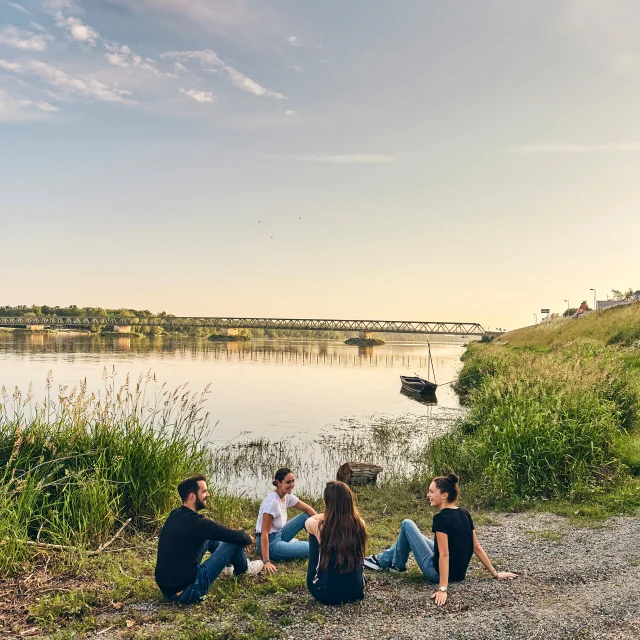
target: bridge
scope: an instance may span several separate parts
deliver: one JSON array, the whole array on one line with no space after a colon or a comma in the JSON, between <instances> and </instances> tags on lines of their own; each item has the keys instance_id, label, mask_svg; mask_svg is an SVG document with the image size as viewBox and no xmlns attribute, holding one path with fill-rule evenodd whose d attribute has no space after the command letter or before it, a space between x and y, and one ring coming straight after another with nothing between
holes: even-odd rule
<instances>
[{"instance_id":1,"label":"bridge","mask_svg":"<svg viewBox=\"0 0 640 640\"><path fill-rule=\"evenodd\" d=\"M33 328L58 327L84 327L97 325L118 327L125 331L137 326L173 328L184 327L208 327L226 330L231 333L240 329L257 329L320 330L346 332L358 332L362 334L381 333L403 333L449 335L483 335L487 333L479 323L375 320L300 319L269 318L208 317L144 316L136 317L114 316L29 316L0 317L0 326L25 326Z\"/></svg>"}]
</instances>

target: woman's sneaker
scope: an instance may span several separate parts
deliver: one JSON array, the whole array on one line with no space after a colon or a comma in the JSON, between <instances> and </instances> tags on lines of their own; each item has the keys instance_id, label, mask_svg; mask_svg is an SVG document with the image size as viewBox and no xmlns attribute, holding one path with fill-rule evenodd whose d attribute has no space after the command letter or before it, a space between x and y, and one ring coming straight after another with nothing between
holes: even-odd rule
<instances>
[{"instance_id":1,"label":"woman's sneaker","mask_svg":"<svg viewBox=\"0 0 640 640\"><path fill-rule=\"evenodd\" d=\"M234 567L231 565L227 565L223 570L221 575L224 577L232 577L234 572Z\"/></svg>"},{"instance_id":2,"label":"woman's sneaker","mask_svg":"<svg viewBox=\"0 0 640 640\"><path fill-rule=\"evenodd\" d=\"M248 576L254 577L258 575L262 571L264 564L262 560L255 560L248 563L248 567L247 572Z\"/></svg>"},{"instance_id":3,"label":"woman's sneaker","mask_svg":"<svg viewBox=\"0 0 640 640\"><path fill-rule=\"evenodd\" d=\"M377 571L381 570L382 568L375 554L373 554L365 557L363 563L365 567L372 570Z\"/></svg>"},{"instance_id":4,"label":"woman's sneaker","mask_svg":"<svg viewBox=\"0 0 640 640\"><path fill-rule=\"evenodd\" d=\"M393 565L392 564L390 568L388 569L391 571L389 572L401 574L399 573L404 573L407 571L405 567L405 569L400 569L397 567Z\"/></svg>"}]
</instances>

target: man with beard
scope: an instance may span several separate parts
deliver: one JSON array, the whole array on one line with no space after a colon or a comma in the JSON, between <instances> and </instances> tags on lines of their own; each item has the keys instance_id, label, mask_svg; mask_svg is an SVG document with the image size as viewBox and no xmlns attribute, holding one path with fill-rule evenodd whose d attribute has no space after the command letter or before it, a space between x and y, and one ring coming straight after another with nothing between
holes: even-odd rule
<instances>
[{"instance_id":1,"label":"man with beard","mask_svg":"<svg viewBox=\"0 0 640 640\"><path fill-rule=\"evenodd\" d=\"M204 476L198 475L183 480L178 486L178 492L183 502L182 506L171 512L159 534L158 555L155 573L156 582L165 597L171 601L183 603L196 602L202 598L222 571L227 575L247 573L250 577L256 575L263 569L263 562L259 560L248 562L245 556L244 547L253 544L254 539L242 530L232 530L201 515L197 512L205 508L209 494ZM205 562L201 561L207 550L211 555Z\"/></svg>"}]
</instances>

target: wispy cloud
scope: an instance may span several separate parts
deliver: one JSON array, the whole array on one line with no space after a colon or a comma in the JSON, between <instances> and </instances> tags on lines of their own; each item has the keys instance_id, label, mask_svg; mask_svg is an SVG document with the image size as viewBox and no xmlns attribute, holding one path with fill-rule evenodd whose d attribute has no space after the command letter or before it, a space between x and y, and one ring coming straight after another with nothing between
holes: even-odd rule
<instances>
[{"instance_id":1,"label":"wispy cloud","mask_svg":"<svg viewBox=\"0 0 640 640\"><path fill-rule=\"evenodd\" d=\"M32 15L32 13L27 9L23 6L18 3L14 2L7 2L8 6L9 6L18 11L27 15Z\"/></svg>"},{"instance_id":2,"label":"wispy cloud","mask_svg":"<svg viewBox=\"0 0 640 640\"><path fill-rule=\"evenodd\" d=\"M21 75L27 75L36 76L62 93L65 98L78 98L108 102L132 102L132 93L116 86L107 84L98 80L92 76L72 76L60 69L41 61L33 60L22 64L0 59L0 68Z\"/></svg>"},{"instance_id":3,"label":"wispy cloud","mask_svg":"<svg viewBox=\"0 0 640 640\"><path fill-rule=\"evenodd\" d=\"M214 103L215 97L212 92L199 91L192 89L186 90L182 87L179 91L183 94L191 98L195 101L203 104L206 103Z\"/></svg>"},{"instance_id":4,"label":"wispy cloud","mask_svg":"<svg viewBox=\"0 0 640 640\"><path fill-rule=\"evenodd\" d=\"M295 156L295 159L305 162L334 163L361 163L366 164L389 163L394 163L398 160L395 156L375 154L338 154L336 155L303 155Z\"/></svg>"},{"instance_id":5,"label":"wispy cloud","mask_svg":"<svg viewBox=\"0 0 640 640\"><path fill-rule=\"evenodd\" d=\"M640 151L640 143L610 143L606 144L551 144L529 145L523 145L512 147L512 151L519 154L529 155L540 154L580 154L600 152L635 152Z\"/></svg>"},{"instance_id":6,"label":"wispy cloud","mask_svg":"<svg viewBox=\"0 0 640 640\"><path fill-rule=\"evenodd\" d=\"M33 32L21 30L12 25L6 25L0 29L0 44L4 44L25 51L30 51L41 52L47 50L49 37L34 34Z\"/></svg>"},{"instance_id":7,"label":"wispy cloud","mask_svg":"<svg viewBox=\"0 0 640 640\"><path fill-rule=\"evenodd\" d=\"M30 120L37 116L37 113L58 111L56 107L46 102L30 100L17 96L11 96L0 90L0 122L13 122L23 120Z\"/></svg>"},{"instance_id":8,"label":"wispy cloud","mask_svg":"<svg viewBox=\"0 0 640 640\"><path fill-rule=\"evenodd\" d=\"M217 72L222 70L231 84L244 91L257 96L262 96L277 99L284 99L287 97L282 94L262 86L222 60L214 51L208 49L200 51L179 51L167 52L161 55L161 57L184 62L191 61L198 61L204 70Z\"/></svg>"},{"instance_id":9,"label":"wispy cloud","mask_svg":"<svg viewBox=\"0 0 640 640\"><path fill-rule=\"evenodd\" d=\"M289 117L292 117L298 114L296 110L285 110L285 115Z\"/></svg>"},{"instance_id":10,"label":"wispy cloud","mask_svg":"<svg viewBox=\"0 0 640 640\"><path fill-rule=\"evenodd\" d=\"M292 35L292 36L287 37L287 42L292 46L299 46L299 41L297 37Z\"/></svg>"},{"instance_id":11,"label":"wispy cloud","mask_svg":"<svg viewBox=\"0 0 640 640\"><path fill-rule=\"evenodd\" d=\"M148 71L156 75L161 74L155 66L155 61L151 58L144 58L138 55L132 53L131 48L125 45L121 46L115 43L104 43L105 48L110 52L105 54L105 57L111 65L123 68L133 67Z\"/></svg>"}]
</instances>

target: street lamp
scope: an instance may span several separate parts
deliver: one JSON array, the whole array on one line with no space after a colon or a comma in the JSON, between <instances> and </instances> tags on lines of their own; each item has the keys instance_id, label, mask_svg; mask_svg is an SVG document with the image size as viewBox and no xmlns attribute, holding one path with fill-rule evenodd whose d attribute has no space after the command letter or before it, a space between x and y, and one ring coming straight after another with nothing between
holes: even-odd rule
<instances>
[{"instance_id":1,"label":"street lamp","mask_svg":"<svg viewBox=\"0 0 640 640\"><path fill-rule=\"evenodd\" d=\"M567 313L569 310L569 300L565 300L567 299L563 300L567 303ZM567 315L568 317L568 312Z\"/></svg>"},{"instance_id":2,"label":"street lamp","mask_svg":"<svg viewBox=\"0 0 640 640\"><path fill-rule=\"evenodd\" d=\"M534 319L536 326L537 324L537 313L532 314L534 315Z\"/></svg>"},{"instance_id":3,"label":"street lamp","mask_svg":"<svg viewBox=\"0 0 640 640\"><path fill-rule=\"evenodd\" d=\"M596 289L594 288L589 288L591 289L589 290L594 292L594 303L593 310L595 311L597 306L596 295Z\"/></svg>"}]
</instances>

